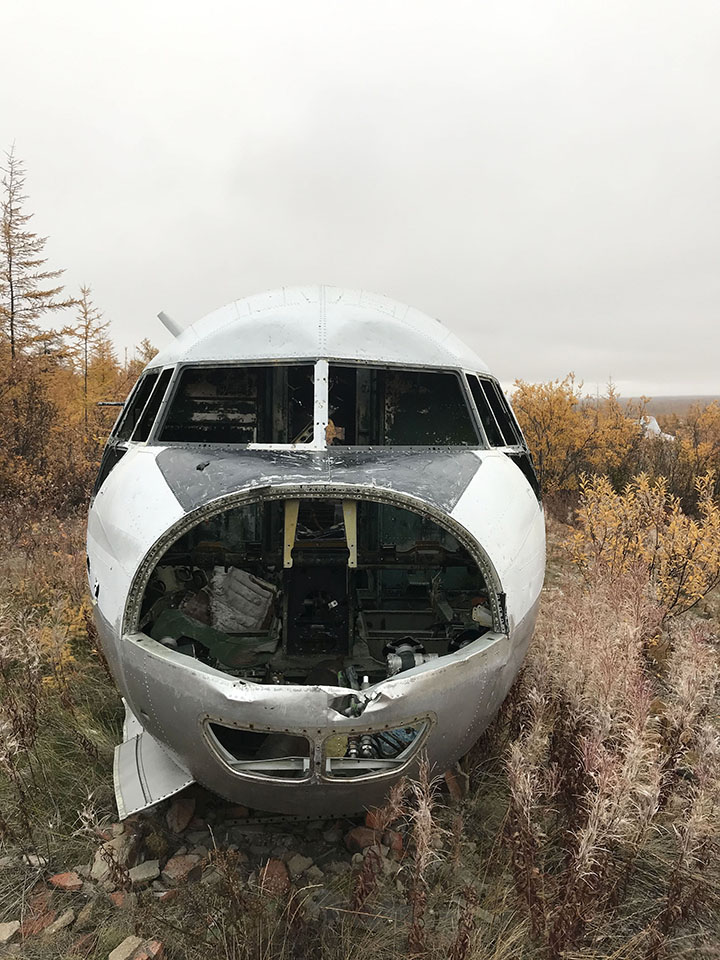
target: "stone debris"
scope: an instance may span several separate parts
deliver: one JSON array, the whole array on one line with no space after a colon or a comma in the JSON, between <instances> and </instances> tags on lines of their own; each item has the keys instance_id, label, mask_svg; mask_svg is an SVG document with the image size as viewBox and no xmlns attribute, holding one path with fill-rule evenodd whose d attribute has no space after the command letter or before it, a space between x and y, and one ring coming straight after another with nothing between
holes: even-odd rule
<instances>
[{"instance_id":1,"label":"stone debris","mask_svg":"<svg viewBox=\"0 0 720 960\"><path fill-rule=\"evenodd\" d=\"M169 829L176 834L181 834L188 826L192 820L195 812L196 800L191 797L181 797L173 800L166 814L166 821Z\"/></svg>"},{"instance_id":2,"label":"stone debris","mask_svg":"<svg viewBox=\"0 0 720 960\"><path fill-rule=\"evenodd\" d=\"M272 896L282 897L288 894L290 890L290 880L287 867L280 859L269 859L260 872L259 880L261 889Z\"/></svg>"},{"instance_id":3,"label":"stone debris","mask_svg":"<svg viewBox=\"0 0 720 960\"><path fill-rule=\"evenodd\" d=\"M5 945L10 943L21 929L20 921L15 920L8 922L0 923L0 945Z\"/></svg>"},{"instance_id":4,"label":"stone debris","mask_svg":"<svg viewBox=\"0 0 720 960\"><path fill-rule=\"evenodd\" d=\"M92 921L96 905L95 900L90 900L79 912L77 917L76 924L76 928L82 928L89 925Z\"/></svg>"},{"instance_id":5,"label":"stone debris","mask_svg":"<svg viewBox=\"0 0 720 960\"><path fill-rule=\"evenodd\" d=\"M147 940L138 948L132 956L131 960L163 960L164 956L164 948L162 942L157 940Z\"/></svg>"},{"instance_id":6,"label":"stone debris","mask_svg":"<svg viewBox=\"0 0 720 960\"><path fill-rule=\"evenodd\" d=\"M103 843L96 853L89 877L100 884L106 881L111 877L111 867L113 863L120 867L126 868L133 866L136 860L139 845L137 836L126 829L123 833Z\"/></svg>"},{"instance_id":7,"label":"stone debris","mask_svg":"<svg viewBox=\"0 0 720 960\"><path fill-rule=\"evenodd\" d=\"M129 876L131 883L135 886L143 886L157 879L160 875L160 868L158 860L149 860L141 863L130 869Z\"/></svg>"},{"instance_id":8,"label":"stone debris","mask_svg":"<svg viewBox=\"0 0 720 960\"><path fill-rule=\"evenodd\" d=\"M44 930L43 937L48 939L54 936L62 930L70 926L75 922L76 916L75 912L71 907L62 913L59 917Z\"/></svg>"},{"instance_id":9,"label":"stone debris","mask_svg":"<svg viewBox=\"0 0 720 960\"><path fill-rule=\"evenodd\" d=\"M315 865L314 865L305 871L305 875L308 881L313 883L317 883L324 879L324 874L322 870Z\"/></svg>"},{"instance_id":10,"label":"stone debris","mask_svg":"<svg viewBox=\"0 0 720 960\"><path fill-rule=\"evenodd\" d=\"M403 838L399 833L393 830L385 830L382 836L382 842L393 854L400 856L403 851Z\"/></svg>"},{"instance_id":11,"label":"stone debris","mask_svg":"<svg viewBox=\"0 0 720 960\"><path fill-rule=\"evenodd\" d=\"M165 902L170 901L174 899L178 896L179 892L177 889L170 889L155 892L154 895L159 902Z\"/></svg>"},{"instance_id":12,"label":"stone debris","mask_svg":"<svg viewBox=\"0 0 720 960\"><path fill-rule=\"evenodd\" d=\"M377 830L362 826L357 826L346 833L344 840L346 848L353 853L361 851L381 840L381 834Z\"/></svg>"},{"instance_id":13,"label":"stone debris","mask_svg":"<svg viewBox=\"0 0 720 960\"><path fill-rule=\"evenodd\" d=\"M315 864L313 859L297 853L293 855L287 860L286 864L290 877L294 880Z\"/></svg>"},{"instance_id":14,"label":"stone debris","mask_svg":"<svg viewBox=\"0 0 720 960\"><path fill-rule=\"evenodd\" d=\"M48 879L49 884L57 889L69 892L77 892L81 890L83 885L83 880L76 872L72 871L59 873L52 876Z\"/></svg>"},{"instance_id":15,"label":"stone debris","mask_svg":"<svg viewBox=\"0 0 720 960\"><path fill-rule=\"evenodd\" d=\"M194 879L199 879L201 875L201 861L198 856L190 854L176 855L169 860L162 871L162 879L171 886L187 882Z\"/></svg>"},{"instance_id":16,"label":"stone debris","mask_svg":"<svg viewBox=\"0 0 720 960\"><path fill-rule=\"evenodd\" d=\"M129 936L108 955L108 960L132 960L135 952L143 943L142 939L136 936Z\"/></svg>"},{"instance_id":17,"label":"stone debris","mask_svg":"<svg viewBox=\"0 0 720 960\"><path fill-rule=\"evenodd\" d=\"M37 869L44 869L48 864L48 860L43 856L35 854L25 854L22 859L22 862L27 865Z\"/></svg>"}]
</instances>

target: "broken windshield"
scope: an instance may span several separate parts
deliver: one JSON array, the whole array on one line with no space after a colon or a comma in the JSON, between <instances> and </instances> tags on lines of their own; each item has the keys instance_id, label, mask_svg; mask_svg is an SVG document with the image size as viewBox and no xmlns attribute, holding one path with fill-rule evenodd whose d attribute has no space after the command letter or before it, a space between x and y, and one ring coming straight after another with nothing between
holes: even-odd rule
<instances>
[{"instance_id":1,"label":"broken windshield","mask_svg":"<svg viewBox=\"0 0 720 960\"><path fill-rule=\"evenodd\" d=\"M159 438L161 442L192 442L242 444L255 443L309 443L313 438L313 365L308 365L186 367L181 373Z\"/></svg>"},{"instance_id":2,"label":"broken windshield","mask_svg":"<svg viewBox=\"0 0 720 960\"><path fill-rule=\"evenodd\" d=\"M346 366L331 364L329 378L329 415L327 437L329 445L446 446L451 445L476 446L480 444L459 376L452 372Z\"/></svg>"}]
</instances>

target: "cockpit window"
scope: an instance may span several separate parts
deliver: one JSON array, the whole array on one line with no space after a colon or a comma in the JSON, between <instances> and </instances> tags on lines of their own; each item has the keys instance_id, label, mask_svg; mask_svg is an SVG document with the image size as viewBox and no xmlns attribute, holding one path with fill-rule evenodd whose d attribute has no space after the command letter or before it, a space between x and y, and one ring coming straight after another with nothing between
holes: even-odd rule
<instances>
[{"instance_id":1,"label":"cockpit window","mask_svg":"<svg viewBox=\"0 0 720 960\"><path fill-rule=\"evenodd\" d=\"M134 441L146 441L153 425L173 372L171 368L166 368L158 378L130 439Z\"/></svg>"},{"instance_id":2,"label":"cockpit window","mask_svg":"<svg viewBox=\"0 0 720 960\"><path fill-rule=\"evenodd\" d=\"M492 380L468 374L468 380L473 398L490 445L495 447L500 446L511 446L522 445L522 437L516 424L508 403L498 384Z\"/></svg>"},{"instance_id":3,"label":"cockpit window","mask_svg":"<svg viewBox=\"0 0 720 960\"><path fill-rule=\"evenodd\" d=\"M314 407L313 366L309 365L186 367L181 373L159 438L160 442L195 442L229 444L266 443L285 444L310 442L313 438Z\"/></svg>"},{"instance_id":4,"label":"cockpit window","mask_svg":"<svg viewBox=\"0 0 720 960\"><path fill-rule=\"evenodd\" d=\"M329 419L327 431L328 443L333 445L440 446L454 445L479 446L479 440L459 377L456 373L352 366L331 364L329 370Z\"/></svg>"},{"instance_id":5,"label":"cockpit window","mask_svg":"<svg viewBox=\"0 0 720 960\"><path fill-rule=\"evenodd\" d=\"M120 440L128 440L136 427L158 377L159 370L151 370L143 375L132 392L115 429L113 436Z\"/></svg>"}]
</instances>

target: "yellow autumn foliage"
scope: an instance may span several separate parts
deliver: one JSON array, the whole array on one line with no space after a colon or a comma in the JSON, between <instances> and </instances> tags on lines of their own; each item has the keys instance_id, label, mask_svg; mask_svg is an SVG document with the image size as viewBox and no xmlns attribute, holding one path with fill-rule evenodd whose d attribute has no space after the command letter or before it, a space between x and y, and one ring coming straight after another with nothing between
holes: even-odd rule
<instances>
[{"instance_id":1,"label":"yellow autumn foliage","mask_svg":"<svg viewBox=\"0 0 720 960\"><path fill-rule=\"evenodd\" d=\"M627 468L643 439L640 421L644 409L642 405L623 405L611 384L603 397L589 398L582 394L583 385L571 373L564 378L540 383L516 380L512 404L531 451L543 490L548 494L578 489L582 472L589 471L614 475Z\"/></svg>"},{"instance_id":2,"label":"yellow autumn foliage","mask_svg":"<svg viewBox=\"0 0 720 960\"><path fill-rule=\"evenodd\" d=\"M606 579L615 580L634 568L644 568L666 616L673 616L691 609L720 581L720 505L713 496L714 476L709 473L696 479L697 516L690 516L683 511L679 498L669 492L667 480L663 477L652 480L645 473L635 477L620 491L615 490L606 476L582 476L580 505L576 517L576 527L567 544L571 557L588 580Z\"/></svg>"}]
</instances>

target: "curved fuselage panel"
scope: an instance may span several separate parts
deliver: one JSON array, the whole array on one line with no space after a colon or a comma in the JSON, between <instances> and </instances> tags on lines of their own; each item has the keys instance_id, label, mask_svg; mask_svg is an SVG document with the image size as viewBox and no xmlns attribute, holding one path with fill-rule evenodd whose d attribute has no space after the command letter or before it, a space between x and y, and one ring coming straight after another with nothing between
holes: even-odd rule
<instances>
[{"instance_id":1,"label":"curved fuselage panel","mask_svg":"<svg viewBox=\"0 0 720 960\"><path fill-rule=\"evenodd\" d=\"M544 572L544 523L542 510L527 480L509 457L497 451L414 450L294 452L226 451L139 446L130 449L108 478L91 506L88 534L89 572L100 636L113 675L131 712L148 734L166 749L181 771L220 794L258 808L287 812L328 813L350 811L379 800L396 777L414 770L421 753L439 770L462 755L487 726L506 694L525 653L533 629ZM487 583L493 625L469 645L357 690L335 683L267 683L245 680L190 657L142 632L142 599L153 570L169 548L201 523L243 505L301 500L387 503L437 523L468 550ZM308 743L302 776L283 780L266 760L266 769L239 769L212 731L226 727L303 739ZM420 730L405 761L346 778L328 774L325 744L413 727ZM349 717L344 709L348 696L359 702Z\"/></svg>"}]
</instances>

